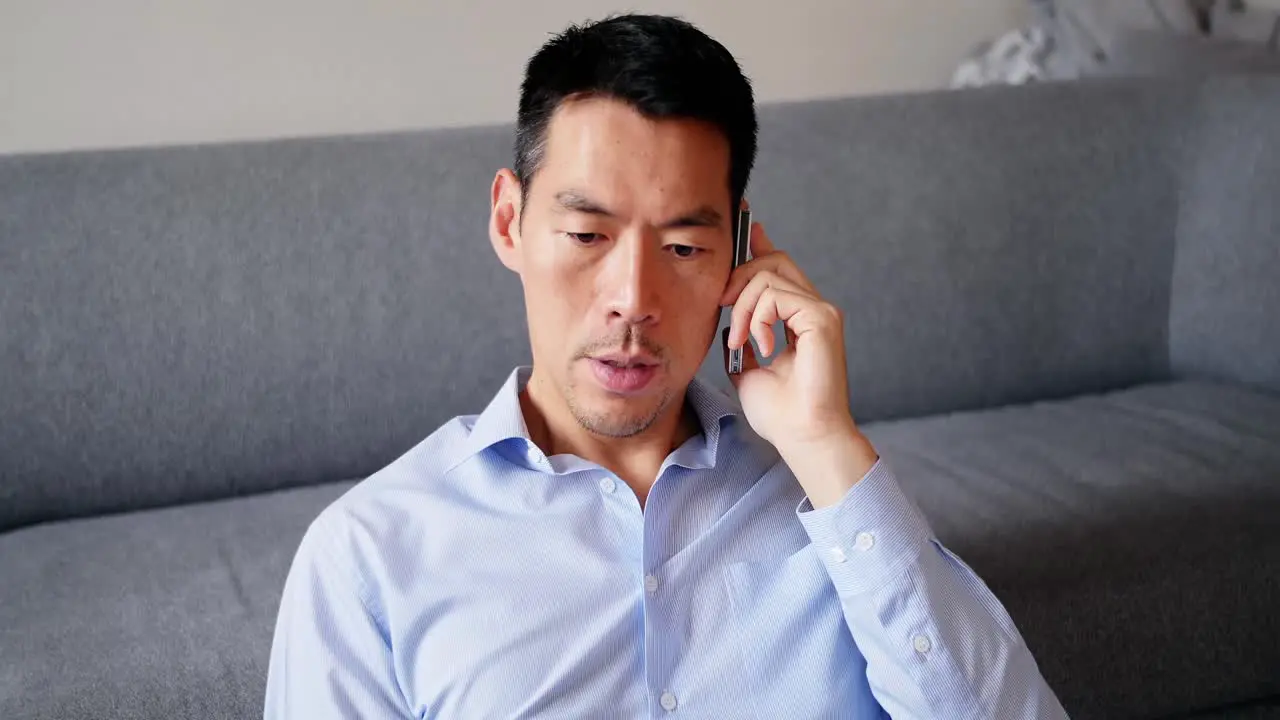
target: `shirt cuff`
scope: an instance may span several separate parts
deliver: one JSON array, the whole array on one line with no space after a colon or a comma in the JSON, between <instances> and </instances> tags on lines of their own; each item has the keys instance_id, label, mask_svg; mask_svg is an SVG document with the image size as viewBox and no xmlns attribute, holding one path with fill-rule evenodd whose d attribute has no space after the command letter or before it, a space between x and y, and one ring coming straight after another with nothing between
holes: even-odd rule
<instances>
[{"instance_id":1,"label":"shirt cuff","mask_svg":"<svg viewBox=\"0 0 1280 720\"><path fill-rule=\"evenodd\" d=\"M893 473L882 458L835 505L814 509L807 496L797 508L796 513L824 563L839 595L848 596L876 590L899 575L915 562L930 544L934 534L928 522L912 500L903 493Z\"/></svg>"}]
</instances>

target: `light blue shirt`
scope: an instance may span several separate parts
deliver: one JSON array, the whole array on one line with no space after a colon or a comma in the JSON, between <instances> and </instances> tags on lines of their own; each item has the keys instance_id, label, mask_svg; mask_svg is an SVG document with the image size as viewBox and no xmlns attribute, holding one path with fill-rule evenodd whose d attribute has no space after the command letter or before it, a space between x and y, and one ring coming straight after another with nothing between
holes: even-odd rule
<instances>
[{"instance_id":1,"label":"light blue shirt","mask_svg":"<svg viewBox=\"0 0 1280 720\"><path fill-rule=\"evenodd\" d=\"M273 641L265 706L268 720L346 718L887 718L1066 718L1004 607L968 567L938 542L922 514L903 493L884 458L834 506L814 510L774 449L751 432L732 399L697 380L686 395L703 429L665 459L643 509L629 486L600 466L571 455L545 456L531 441L517 400L530 368L520 367L480 415L455 418L385 469L361 482L324 510L307 530L287 577Z\"/></svg>"}]
</instances>

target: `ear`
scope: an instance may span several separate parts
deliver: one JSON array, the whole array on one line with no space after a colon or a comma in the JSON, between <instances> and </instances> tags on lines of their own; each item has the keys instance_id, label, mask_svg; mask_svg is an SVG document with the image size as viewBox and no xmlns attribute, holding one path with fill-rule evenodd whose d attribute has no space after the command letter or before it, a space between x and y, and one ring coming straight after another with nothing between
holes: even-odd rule
<instances>
[{"instance_id":1,"label":"ear","mask_svg":"<svg viewBox=\"0 0 1280 720\"><path fill-rule=\"evenodd\" d=\"M489 232L491 243L501 262L509 269L518 274L521 272L520 235L520 220L522 209L521 186L513 171L504 168L497 173L491 186L491 214L489 224Z\"/></svg>"}]
</instances>

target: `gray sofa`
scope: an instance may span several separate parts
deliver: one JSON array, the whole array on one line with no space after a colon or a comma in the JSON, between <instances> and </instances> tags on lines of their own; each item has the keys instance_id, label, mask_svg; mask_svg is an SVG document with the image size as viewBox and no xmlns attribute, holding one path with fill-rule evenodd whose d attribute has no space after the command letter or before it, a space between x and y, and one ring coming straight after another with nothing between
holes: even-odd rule
<instances>
[{"instance_id":1,"label":"gray sofa","mask_svg":"<svg viewBox=\"0 0 1280 720\"><path fill-rule=\"evenodd\" d=\"M988 582L1017 621L1050 683L1074 718L1280 718L1280 77L1223 77L1204 80L1122 80L821 101L762 108L762 150L749 194L759 218L846 315L854 411L941 534ZM484 127L404 134L0 157L0 718L242 718L260 715L269 647L282 581L304 528L322 507L455 415L478 412L528 351L518 281L495 260L486 241L487 191L494 170L509 163L510 127ZM703 371L724 387L717 349Z\"/></svg>"}]
</instances>

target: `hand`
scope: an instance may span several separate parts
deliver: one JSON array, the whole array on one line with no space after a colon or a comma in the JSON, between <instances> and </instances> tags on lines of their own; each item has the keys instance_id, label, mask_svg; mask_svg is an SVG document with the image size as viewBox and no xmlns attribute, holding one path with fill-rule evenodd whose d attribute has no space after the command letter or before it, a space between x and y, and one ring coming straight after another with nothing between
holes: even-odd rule
<instances>
[{"instance_id":1,"label":"hand","mask_svg":"<svg viewBox=\"0 0 1280 720\"><path fill-rule=\"evenodd\" d=\"M774 445L802 485L816 508L836 501L874 465L877 454L858 429L850 412L842 312L824 300L787 253L776 250L759 223L753 223L750 238L753 259L733 271L720 305L734 307L725 339L726 367L728 349L742 347L744 371L731 377L749 425L763 438ZM761 368L747 337L753 337L765 356L774 356L769 366ZM786 343L779 353L774 346L774 325L782 321Z\"/></svg>"}]
</instances>

